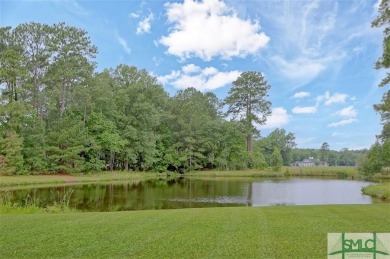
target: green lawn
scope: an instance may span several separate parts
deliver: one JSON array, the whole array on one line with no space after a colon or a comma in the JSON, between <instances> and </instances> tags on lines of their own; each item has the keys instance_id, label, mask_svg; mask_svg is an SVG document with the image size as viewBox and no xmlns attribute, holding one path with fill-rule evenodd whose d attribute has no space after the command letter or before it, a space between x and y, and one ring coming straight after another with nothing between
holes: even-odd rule
<instances>
[{"instance_id":1,"label":"green lawn","mask_svg":"<svg viewBox=\"0 0 390 259\"><path fill-rule=\"evenodd\" d=\"M304 206L282 207L193 209L123 212L91 213L40 214L24 215L0 215L0 258L7 258L78 257L105 257L126 258L130 257L159 258L305 258L325 258L327 251L327 232L390 232L390 204L385 204L372 205Z\"/></svg>"}]
</instances>

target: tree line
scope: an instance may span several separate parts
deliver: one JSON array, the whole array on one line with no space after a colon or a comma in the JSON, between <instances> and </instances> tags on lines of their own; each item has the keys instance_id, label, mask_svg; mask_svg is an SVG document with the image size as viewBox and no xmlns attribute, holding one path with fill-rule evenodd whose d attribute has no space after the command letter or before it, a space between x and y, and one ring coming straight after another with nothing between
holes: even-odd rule
<instances>
[{"instance_id":1,"label":"tree line","mask_svg":"<svg viewBox=\"0 0 390 259\"><path fill-rule=\"evenodd\" d=\"M273 167L272 170L280 170L281 166L312 156L333 165L356 165L356 152L345 149L339 152L330 151L327 142L318 150L296 149L295 135L283 129L275 129L266 137L260 137L258 126L264 124L271 111L271 102L267 99L270 86L261 72L244 72L234 82L225 100L219 100L212 92L203 93L191 87L177 92L174 96L169 96L157 79L146 71L132 66L121 64L114 68L108 68L100 72L95 71L97 47L93 45L86 31L61 23L50 25L35 23L28 23L13 27L0 27L0 172L8 174L75 172L87 172L105 170L165 171L170 170L182 172L205 168L225 170Z\"/></svg>"},{"instance_id":2,"label":"tree line","mask_svg":"<svg viewBox=\"0 0 390 259\"><path fill-rule=\"evenodd\" d=\"M204 168L234 169L261 168L271 165L268 155L264 156L260 147L254 147L252 137L256 138L260 134L254 124L263 125L270 112L271 103L267 99L270 86L260 72L245 72L235 81L227 99L221 101L212 93L203 93L193 88L178 91L174 96L169 96L157 79L144 70L123 64L99 72L95 72L97 47L92 44L86 31L61 23L50 25L32 22L17 26L0 28L0 83L1 87L0 110L0 172L11 174L23 174L31 172L84 172L105 170L154 170L160 172L168 169L182 171ZM223 112L223 105L228 105L228 113ZM228 115L232 117L229 122L224 118Z\"/></svg>"}]
</instances>

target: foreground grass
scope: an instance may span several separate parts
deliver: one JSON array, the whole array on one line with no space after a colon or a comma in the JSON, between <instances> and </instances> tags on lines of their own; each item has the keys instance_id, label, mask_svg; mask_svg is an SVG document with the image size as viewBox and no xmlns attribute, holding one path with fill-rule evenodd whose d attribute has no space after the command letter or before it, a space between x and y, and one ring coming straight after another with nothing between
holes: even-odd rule
<instances>
[{"instance_id":1,"label":"foreground grass","mask_svg":"<svg viewBox=\"0 0 390 259\"><path fill-rule=\"evenodd\" d=\"M369 205L309 206L281 207L192 209L149 211L95 213L42 214L26 215L0 215L0 257L5 258L12 257L16 258L69 257L106 257L125 258L129 257L160 258L279 258L325 258L327 250L327 232L390 232L390 205L386 204Z\"/></svg>"},{"instance_id":2,"label":"foreground grass","mask_svg":"<svg viewBox=\"0 0 390 259\"><path fill-rule=\"evenodd\" d=\"M390 182L387 182L376 185L372 185L362 188L362 192L365 194L382 199L390 201Z\"/></svg>"}]
</instances>

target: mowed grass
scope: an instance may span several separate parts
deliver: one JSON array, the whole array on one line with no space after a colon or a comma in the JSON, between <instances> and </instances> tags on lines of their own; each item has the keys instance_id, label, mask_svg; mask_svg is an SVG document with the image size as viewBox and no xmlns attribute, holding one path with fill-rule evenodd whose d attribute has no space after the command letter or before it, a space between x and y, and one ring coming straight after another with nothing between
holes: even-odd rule
<instances>
[{"instance_id":1,"label":"mowed grass","mask_svg":"<svg viewBox=\"0 0 390 259\"><path fill-rule=\"evenodd\" d=\"M382 199L390 201L390 182L387 182L376 185L372 185L362 188L362 192L365 194Z\"/></svg>"},{"instance_id":2,"label":"mowed grass","mask_svg":"<svg viewBox=\"0 0 390 259\"><path fill-rule=\"evenodd\" d=\"M264 207L252 208L248 207L197 209L121 212L14 215L0 215L0 258L28 258L59 257L132 258L326 258L327 250L327 232L390 232L390 204L369 205L296 206L290 207Z\"/></svg>"}]
</instances>

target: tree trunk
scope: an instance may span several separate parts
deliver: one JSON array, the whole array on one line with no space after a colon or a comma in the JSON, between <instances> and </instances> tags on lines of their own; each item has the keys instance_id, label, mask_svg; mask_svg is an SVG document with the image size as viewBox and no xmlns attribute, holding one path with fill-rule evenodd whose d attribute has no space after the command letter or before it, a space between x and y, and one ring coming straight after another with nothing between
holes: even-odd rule
<instances>
[{"instance_id":1,"label":"tree trunk","mask_svg":"<svg viewBox=\"0 0 390 259\"><path fill-rule=\"evenodd\" d=\"M247 150L248 152L252 152L253 148L252 138L252 134L248 134L247 137Z\"/></svg>"},{"instance_id":2,"label":"tree trunk","mask_svg":"<svg viewBox=\"0 0 390 259\"><path fill-rule=\"evenodd\" d=\"M110 157L110 161L109 165L111 166L109 166L111 171L113 171L114 167L114 156L111 152Z\"/></svg>"},{"instance_id":3,"label":"tree trunk","mask_svg":"<svg viewBox=\"0 0 390 259\"><path fill-rule=\"evenodd\" d=\"M66 84L67 83L63 82L63 88L61 94L61 101L60 114L61 118L65 110L66 106Z\"/></svg>"}]
</instances>

